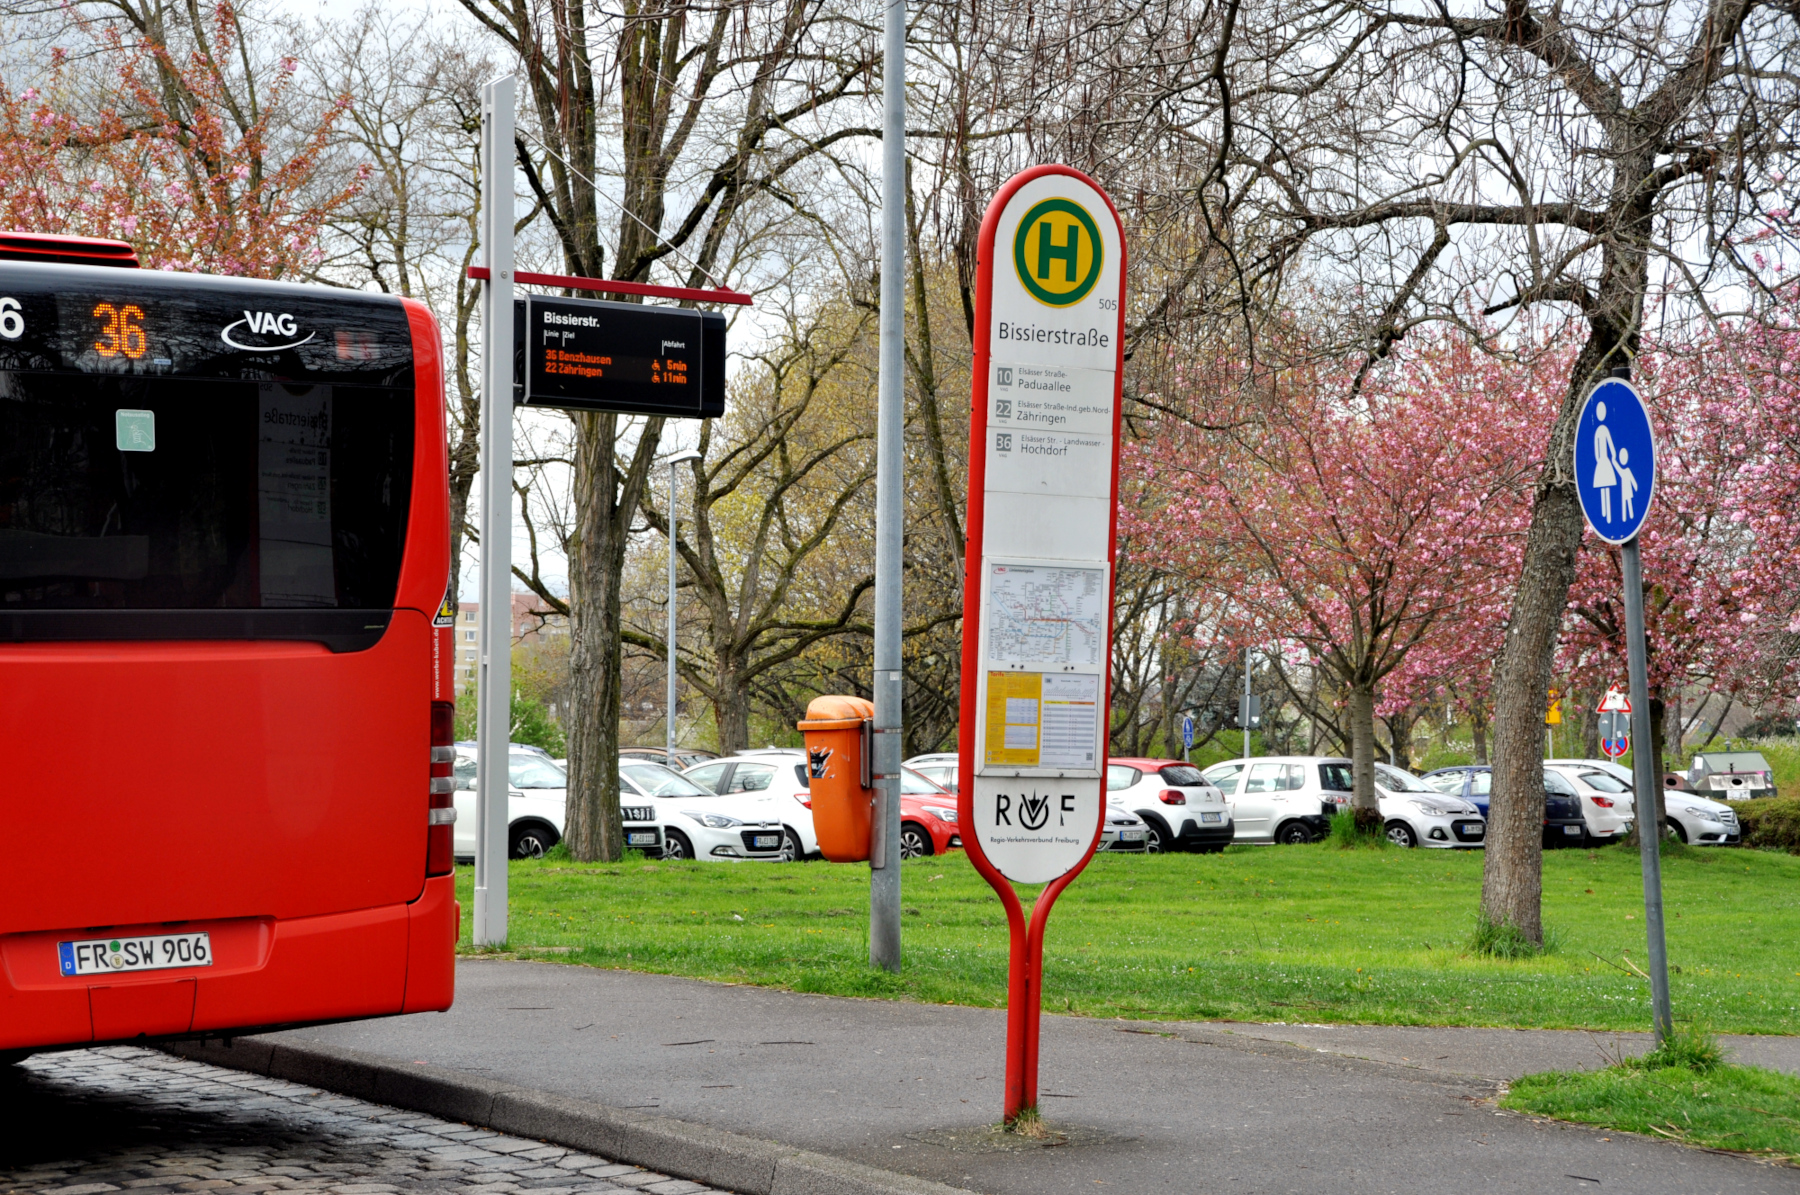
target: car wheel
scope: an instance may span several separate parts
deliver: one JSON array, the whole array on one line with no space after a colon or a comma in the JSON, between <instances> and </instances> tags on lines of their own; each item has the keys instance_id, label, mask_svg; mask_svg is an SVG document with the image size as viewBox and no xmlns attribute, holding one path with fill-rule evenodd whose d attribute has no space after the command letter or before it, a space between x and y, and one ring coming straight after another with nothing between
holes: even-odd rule
<instances>
[{"instance_id":1,"label":"car wheel","mask_svg":"<svg viewBox=\"0 0 1800 1195\"><path fill-rule=\"evenodd\" d=\"M1289 822L1279 828L1274 839L1277 843L1289 845L1307 844L1314 841L1314 835L1310 828L1300 822Z\"/></svg>"},{"instance_id":2,"label":"car wheel","mask_svg":"<svg viewBox=\"0 0 1800 1195\"><path fill-rule=\"evenodd\" d=\"M1404 848L1413 848L1417 846L1417 838L1410 826L1400 820L1396 820L1388 823L1385 829L1386 838L1393 845Z\"/></svg>"},{"instance_id":3,"label":"car wheel","mask_svg":"<svg viewBox=\"0 0 1800 1195\"><path fill-rule=\"evenodd\" d=\"M1688 843L1689 839L1684 827L1673 817L1667 819L1667 831L1671 836L1684 845Z\"/></svg>"},{"instance_id":4,"label":"car wheel","mask_svg":"<svg viewBox=\"0 0 1800 1195\"><path fill-rule=\"evenodd\" d=\"M695 858L694 848L690 840L683 832L671 828L666 830L663 848L663 859L668 860L691 860Z\"/></svg>"},{"instance_id":5,"label":"car wheel","mask_svg":"<svg viewBox=\"0 0 1800 1195\"><path fill-rule=\"evenodd\" d=\"M902 825L900 837L900 851L902 859L910 859L929 856L934 853L933 843L929 832L921 825L911 822L907 822Z\"/></svg>"},{"instance_id":6,"label":"car wheel","mask_svg":"<svg viewBox=\"0 0 1800 1195\"><path fill-rule=\"evenodd\" d=\"M553 830L544 825L528 825L511 829L509 837L510 857L517 859L540 858L560 839Z\"/></svg>"},{"instance_id":7,"label":"car wheel","mask_svg":"<svg viewBox=\"0 0 1800 1195\"><path fill-rule=\"evenodd\" d=\"M784 838L780 858L782 862L791 862L804 861L808 858L804 851L802 842L795 831L790 828L784 828Z\"/></svg>"}]
</instances>

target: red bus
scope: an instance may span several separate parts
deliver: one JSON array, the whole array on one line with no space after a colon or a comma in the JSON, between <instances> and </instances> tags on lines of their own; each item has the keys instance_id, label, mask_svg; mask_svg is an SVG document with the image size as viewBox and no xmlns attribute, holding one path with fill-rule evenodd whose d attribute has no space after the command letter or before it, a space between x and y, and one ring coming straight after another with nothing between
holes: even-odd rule
<instances>
[{"instance_id":1,"label":"red bus","mask_svg":"<svg viewBox=\"0 0 1800 1195\"><path fill-rule=\"evenodd\" d=\"M247 1031L449 1007L459 915L452 872L452 662L444 603L449 572L447 467L440 336L426 307L397 297L319 287L139 270L90 243L0 234L0 1052Z\"/></svg>"}]
</instances>

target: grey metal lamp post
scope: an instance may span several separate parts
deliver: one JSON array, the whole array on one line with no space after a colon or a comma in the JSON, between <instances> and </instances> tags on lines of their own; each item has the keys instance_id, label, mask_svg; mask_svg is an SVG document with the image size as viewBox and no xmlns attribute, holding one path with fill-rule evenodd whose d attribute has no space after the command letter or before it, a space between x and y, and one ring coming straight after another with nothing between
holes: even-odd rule
<instances>
[{"instance_id":1,"label":"grey metal lamp post","mask_svg":"<svg viewBox=\"0 0 1800 1195\"><path fill-rule=\"evenodd\" d=\"M677 678L676 649L677 617L676 579L677 569L677 499L678 489L677 466L687 462L702 459L702 453L692 450L674 452L666 458L669 467L668 536L669 552L666 656L667 662L666 727L666 746L668 762L673 767L677 738L676 722Z\"/></svg>"}]
</instances>

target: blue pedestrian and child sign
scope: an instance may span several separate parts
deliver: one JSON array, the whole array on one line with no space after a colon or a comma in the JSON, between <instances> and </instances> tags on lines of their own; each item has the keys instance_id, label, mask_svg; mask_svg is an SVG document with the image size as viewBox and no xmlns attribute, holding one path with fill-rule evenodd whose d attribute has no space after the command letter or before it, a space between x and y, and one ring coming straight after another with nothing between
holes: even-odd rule
<instances>
[{"instance_id":1,"label":"blue pedestrian and child sign","mask_svg":"<svg viewBox=\"0 0 1800 1195\"><path fill-rule=\"evenodd\" d=\"M1648 411L1638 391L1627 381L1609 377L1595 386L1586 399L1577 423L1574 457L1577 490L1587 522L1600 538L1619 545L1635 537L1649 510L1655 483L1655 446Z\"/></svg>"}]
</instances>

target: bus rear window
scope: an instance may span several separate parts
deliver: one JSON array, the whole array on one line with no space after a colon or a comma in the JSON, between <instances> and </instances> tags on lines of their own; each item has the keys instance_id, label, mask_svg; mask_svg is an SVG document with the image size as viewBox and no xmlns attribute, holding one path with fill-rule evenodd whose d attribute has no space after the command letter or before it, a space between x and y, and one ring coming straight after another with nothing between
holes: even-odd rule
<instances>
[{"instance_id":1,"label":"bus rear window","mask_svg":"<svg viewBox=\"0 0 1800 1195\"><path fill-rule=\"evenodd\" d=\"M0 371L0 616L21 611L319 610L392 608L399 573L412 479L414 394L398 386L53 372Z\"/></svg>"}]
</instances>

